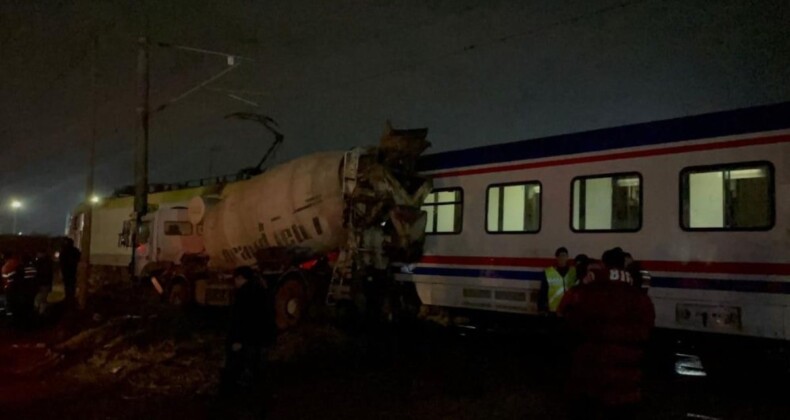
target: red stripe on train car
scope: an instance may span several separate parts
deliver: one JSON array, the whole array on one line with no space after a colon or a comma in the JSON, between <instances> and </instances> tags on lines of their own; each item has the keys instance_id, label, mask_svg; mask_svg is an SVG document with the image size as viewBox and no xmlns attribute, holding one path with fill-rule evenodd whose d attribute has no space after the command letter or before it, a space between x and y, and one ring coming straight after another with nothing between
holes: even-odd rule
<instances>
[{"instance_id":1,"label":"red stripe on train car","mask_svg":"<svg viewBox=\"0 0 790 420\"><path fill-rule=\"evenodd\" d=\"M518 164L450 171L431 174L432 178L440 178L456 176L462 176L530 169L555 166L567 165L636 158L722 149L738 148L747 146L766 145L790 142L790 135L778 135L776 136L753 138L702 144L696 144L614 153L604 155L588 156Z\"/></svg>"},{"instance_id":2,"label":"red stripe on train car","mask_svg":"<svg viewBox=\"0 0 790 420\"><path fill-rule=\"evenodd\" d=\"M506 266L527 267L547 267L554 263L555 259L551 258L530 258L508 257L491 257L469 256L449 256L427 255L420 259L422 263L433 264L462 265Z\"/></svg>"},{"instance_id":3,"label":"red stripe on train car","mask_svg":"<svg viewBox=\"0 0 790 420\"><path fill-rule=\"evenodd\" d=\"M790 275L790 264L782 263L729 262L678 261L640 261L643 267L650 271L663 272L715 273L758 275ZM421 263L431 264L479 266L500 266L542 268L554 263L554 258L489 257L473 256L450 256L428 255L421 258Z\"/></svg>"}]
</instances>

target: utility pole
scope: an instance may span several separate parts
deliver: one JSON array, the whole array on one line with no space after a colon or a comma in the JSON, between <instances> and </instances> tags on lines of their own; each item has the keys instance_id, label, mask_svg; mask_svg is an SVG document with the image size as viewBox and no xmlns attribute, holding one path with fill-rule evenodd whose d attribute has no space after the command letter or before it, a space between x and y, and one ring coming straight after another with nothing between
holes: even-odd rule
<instances>
[{"instance_id":1,"label":"utility pole","mask_svg":"<svg viewBox=\"0 0 790 420\"><path fill-rule=\"evenodd\" d=\"M78 266L77 291L76 301L79 308L84 308L87 300L87 292L89 280L91 276L90 254L91 250L92 215L93 206L92 199L94 194L95 152L98 133L97 126L98 121L97 114L97 86L98 72L97 68L98 52L98 35L94 34L92 38L91 51L91 68L90 72L91 94L91 129L88 141L88 168L84 201L85 211L83 215L83 228L79 245L82 256Z\"/></svg>"},{"instance_id":2,"label":"utility pole","mask_svg":"<svg viewBox=\"0 0 790 420\"><path fill-rule=\"evenodd\" d=\"M138 38L138 58L137 65L138 95L139 103L137 108L138 126L135 150L135 192L134 205L136 221L135 232L132 243L132 270L134 275L135 262L135 251L137 247L137 242L142 232L142 220L147 211L148 203L148 151L149 129L149 83L148 40L145 36Z\"/></svg>"},{"instance_id":3,"label":"utility pole","mask_svg":"<svg viewBox=\"0 0 790 420\"><path fill-rule=\"evenodd\" d=\"M98 106L97 82L98 76L97 64L98 50L98 36L94 35L92 42L91 72L90 76L91 80L91 129L89 141L88 170L86 181L85 197L84 202L87 206L87 210L85 216L81 247L84 260L89 266L90 250L90 241L92 222L92 199L94 195L95 161L96 146L98 134L97 124L98 124L97 110Z\"/></svg>"},{"instance_id":4,"label":"utility pole","mask_svg":"<svg viewBox=\"0 0 790 420\"><path fill-rule=\"evenodd\" d=\"M137 109L138 124L135 148L135 191L134 206L136 222L132 240L132 262L131 267L133 276L136 266L136 251L143 226L143 220L148 208L148 160L149 120L152 113L150 109L149 100L150 75L149 70L149 39L145 36L140 36L138 40L137 83L139 103ZM205 54L219 55L226 57L228 67L178 96L173 98L154 109L155 114L222 77L239 66L238 60L252 60L245 57L237 56L220 52L163 43L156 43L161 46Z\"/></svg>"}]
</instances>

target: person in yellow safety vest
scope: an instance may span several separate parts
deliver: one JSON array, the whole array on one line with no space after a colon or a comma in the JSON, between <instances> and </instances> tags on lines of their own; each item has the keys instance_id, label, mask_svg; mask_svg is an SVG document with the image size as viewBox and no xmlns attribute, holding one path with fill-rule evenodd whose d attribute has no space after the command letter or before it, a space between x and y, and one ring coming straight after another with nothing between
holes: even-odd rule
<instances>
[{"instance_id":1,"label":"person in yellow safety vest","mask_svg":"<svg viewBox=\"0 0 790 420\"><path fill-rule=\"evenodd\" d=\"M571 266L568 261L568 250L564 247L560 247L555 252L556 259L555 264L545 269L545 276L541 286L539 305L539 310L543 313L549 312L555 313L565 292L575 285L577 281L575 267Z\"/></svg>"}]
</instances>

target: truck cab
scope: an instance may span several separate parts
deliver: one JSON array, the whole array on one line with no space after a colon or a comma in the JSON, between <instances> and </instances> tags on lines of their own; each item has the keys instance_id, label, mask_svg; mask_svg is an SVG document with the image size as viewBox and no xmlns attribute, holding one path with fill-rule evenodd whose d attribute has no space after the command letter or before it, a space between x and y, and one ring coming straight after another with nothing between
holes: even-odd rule
<instances>
[{"instance_id":1,"label":"truck cab","mask_svg":"<svg viewBox=\"0 0 790 420\"><path fill-rule=\"evenodd\" d=\"M202 225L196 225L189 221L187 207L173 207L171 208L161 208L144 216L142 226L135 251L135 260L134 275L143 275L157 268L173 264L177 265L181 263L182 256L186 254L198 254L204 251L202 231Z\"/></svg>"}]
</instances>

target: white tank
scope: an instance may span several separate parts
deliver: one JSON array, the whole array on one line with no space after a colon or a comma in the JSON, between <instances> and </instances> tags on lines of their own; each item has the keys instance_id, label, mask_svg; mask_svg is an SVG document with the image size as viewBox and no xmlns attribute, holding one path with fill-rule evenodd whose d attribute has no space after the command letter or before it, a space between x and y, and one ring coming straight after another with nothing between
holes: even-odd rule
<instances>
[{"instance_id":1,"label":"white tank","mask_svg":"<svg viewBox=\"0 0 790 420\"><path fill-rule=\"evenodd\" d=\"M430 145L425 139L428 130L395 130L389 126L378 147L340 152L325 152L308 155L274 167L248 180L228 184L215 194L193 198L189 207L189 219L203 232L204 252L209 258L209 269L226 270L243 265L255 265L261 250L269 248L312 255L340 250L339 267L347 269L355 265L382 267L390 260L406 261L418 255L423 241L426 215L419 207L431 188L431 182L415 173L416 158Z\"/></svg>"},{"instance_id":2,"label":"white tank","mask_svg":"<svg viewBox=\"0 0 790 420\"><path fill-rule=\"evenodd\" d=\"M338 249L346 242L347 232L343 227L344 201L341 174L344 152L325 152L305 156L277 166L249 180L226 185L218 196L195 197L190 204L190 218L193 223L202 223L205 248L210 267L216 269L228 269L241 265L251 265L255 263L255 254L257 250L276 246L305 248L317 253Z\"/></svg>"}]
</instances>

